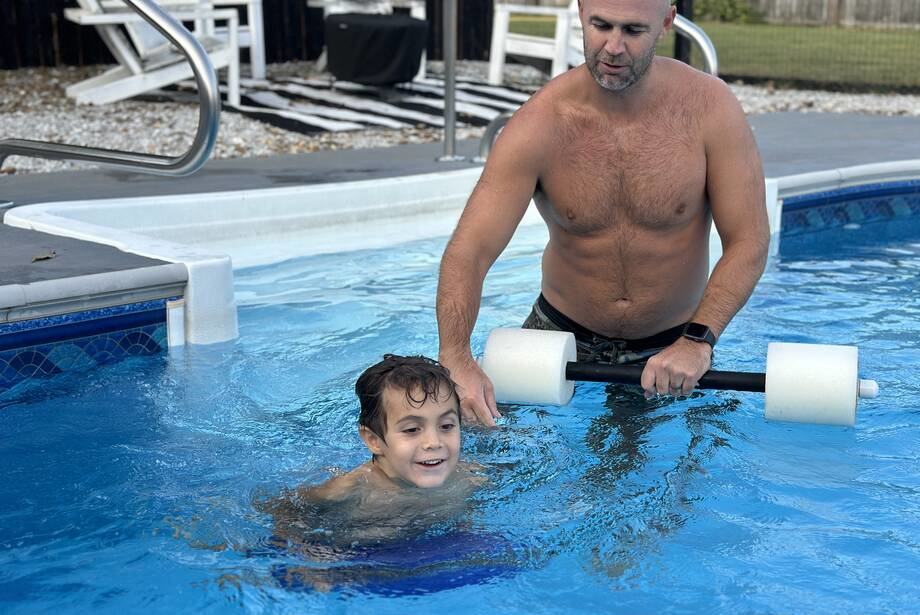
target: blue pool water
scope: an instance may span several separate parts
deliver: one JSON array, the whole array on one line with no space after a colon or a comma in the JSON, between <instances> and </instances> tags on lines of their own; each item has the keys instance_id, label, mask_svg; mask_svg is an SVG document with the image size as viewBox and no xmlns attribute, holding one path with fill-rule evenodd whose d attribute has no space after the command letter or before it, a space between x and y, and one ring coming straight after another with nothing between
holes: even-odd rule
<instances>
[{"instance_id":1,"label":"blue pool water","mask_svg":"<svg viewBox=\"0 0 920 615\"><path fill-rule=\"evenodd\" d=\"M504 545L500 561L451 561L420 558L417 577L434 574L441 580L412 592L413 563L394 571L378 553L379 571L339 564L337 580L323 593L278 580L289 567L315 566L286 552L264 553L273 522L253 504L301 483L317 483L368 458L355 432L354 378L384 352L435 354L435 277L444 239L419 242L393 249L303 258L238 274L241 338L233 344L191 348L19 386L0 399L0 612L164 613L193 612L454 613L660 612L801 613L915 612L920 600L920 418L915 370L920 357L920 219L900 220L791 237L719 344L717 368L761 372L769 340L859 345L862 376L878 379L883 396L860 406L856 429L767 423L760 394L704 392L687 401L647 403L629 390L581 384L571 407L509 407L498 430L466 430L463 456L484 466L492 483L478 493L442 549L462 553L450 540ZM474 343L480 348L491 327L520 324L537 292L543 229L522 230L489 277Z\"/></svg>"}]
</instances>

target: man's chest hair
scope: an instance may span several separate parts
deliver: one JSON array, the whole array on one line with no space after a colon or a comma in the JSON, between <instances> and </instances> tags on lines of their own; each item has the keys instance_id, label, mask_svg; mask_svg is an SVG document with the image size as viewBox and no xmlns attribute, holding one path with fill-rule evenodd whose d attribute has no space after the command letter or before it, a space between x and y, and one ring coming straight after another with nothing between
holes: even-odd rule
<instances>
[{"instance_id":1,"label":"man's chest hair","mask_svg":"<svg viewBox=\"0 0 920 615\"><path fill-rule=\"evenodd\" d=\"M591 232L624 225L645 227L657 230L685 223L688 217L699 215L705 199L706 156L702 146L664 131L639 135L619 131L601 135L597 133L586 134L584 139L564 143L554 155L549 157L540 179L540 186L545 197L544 206L551 204L560 225L573 232Z\"/></svg>"}]
</instances>

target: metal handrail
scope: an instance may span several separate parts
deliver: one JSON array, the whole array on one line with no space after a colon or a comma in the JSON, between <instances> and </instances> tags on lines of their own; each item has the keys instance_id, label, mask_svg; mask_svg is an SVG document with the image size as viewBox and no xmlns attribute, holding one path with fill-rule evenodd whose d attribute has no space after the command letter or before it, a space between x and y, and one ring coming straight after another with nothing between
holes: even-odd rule
<instances>
[{"instance_id":1,"label":"metal handrail","mask_svg":"<svg viewBox=\"0 0 920 615\"><path fill-rule=\"evenodd\" d=\"M704 71L713 75L718 75L718 61L715 48L711 40L702 28L688 19L678 14L673 23L676 32L694 42L698 47L703 55ZM484 162L488 156L498 134L514 113L509 111L498 115L488 124L480 141L478 156L474 160L478 162Z\"/></svg>"},{"instance_id":2,"label":"metal handrail","mask_svg":"<svg viewBox=\"0 0 920 615\"><path fill-rule=\"evenodd\" d=\"M482 163L485 162L500 131L510 119L513 115L513 111L506 111L501 113L490 121L486 128L480 141L478 156L473 161Z\"/></svg>"},{"instance_id":3,"label":"metal handrail","mask_svg":"<svg viewBox=\"0 0 920 615\"><path fill-rule=\"evenodd\" d=\"M676 32L694 42L700 50L703 55L704 71L715 76L718 75L718 62L716 50L711 40L702 28L690 20L677 13L674 20L673 25Z\"/></svg>"},{"instance_id":4,"label":"metal handrail","mask_svg":"<svg viewBox=\"0 0 920 615\"><path fill-rule=\"evenodd\" d=\"M0 166L11 154L58 160L73 160L91 162L128 170L161 175L179 176L188 175L198 170L207 160L215 146L219 127L220 97L216 72L201 44L184 26L156 4L153 0L124 0L124 2L177 47L190 63L197 83L200 103L199 120L195 138L189 150L183 155L174 157L21 139L0 139Z\"/></svg>"}]
</instances>

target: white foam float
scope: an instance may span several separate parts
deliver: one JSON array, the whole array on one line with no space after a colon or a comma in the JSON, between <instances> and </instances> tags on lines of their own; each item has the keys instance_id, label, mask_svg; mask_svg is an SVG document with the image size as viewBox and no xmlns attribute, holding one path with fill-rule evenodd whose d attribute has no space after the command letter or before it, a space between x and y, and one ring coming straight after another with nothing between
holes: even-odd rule
<instances>
[{"instance_id":1,"label":"white foam float","mask_svg":"<svg viewBox=\"0 0 920 615\"><path fill-rule=\"evenodd\" d=\"M851 346L809 344L771 343L768 347L766 373L708 371L699 381L699 388L765 392L765 418L773 420L853 426L858 398L876 398L879 388L875 381L858 379L858 348ZM497 399L501 401L549 405L567 405L573 397L575 380L639 385L643 365L616 365L577 362L574 334L567 332L500 328L490 333L480 365L492 381Z\"/></svg>"}]
</instances>

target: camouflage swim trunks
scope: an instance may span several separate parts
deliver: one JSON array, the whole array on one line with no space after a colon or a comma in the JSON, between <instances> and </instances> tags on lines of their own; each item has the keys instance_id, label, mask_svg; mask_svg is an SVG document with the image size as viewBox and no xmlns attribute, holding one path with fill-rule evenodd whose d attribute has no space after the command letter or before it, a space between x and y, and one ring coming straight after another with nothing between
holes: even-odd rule
<instances>
[{"instance_id":1,"label":"camouflage swim trunks","mask_svg":"<svg viewBox=\"0 0 920 615\"><path fill-rule=\"evenodd\" d=\"M618 364L641 363L670 345L680 337L685 325L681 324L649 337L633 340L607 337L596 333L574 322L551 305L541 293L537 299L530 314L521 326L526 329L569 331L576 335L577 361Z\"/></svg>"}]
</instances>

